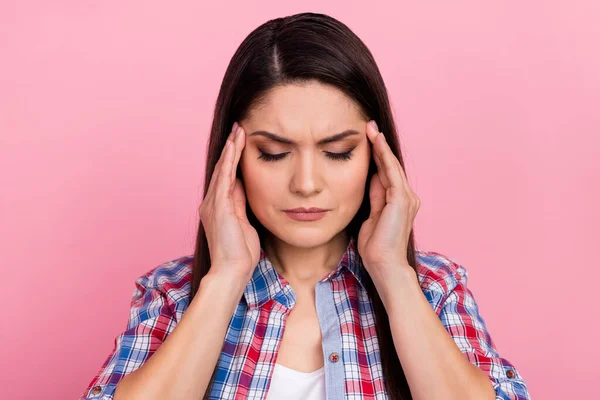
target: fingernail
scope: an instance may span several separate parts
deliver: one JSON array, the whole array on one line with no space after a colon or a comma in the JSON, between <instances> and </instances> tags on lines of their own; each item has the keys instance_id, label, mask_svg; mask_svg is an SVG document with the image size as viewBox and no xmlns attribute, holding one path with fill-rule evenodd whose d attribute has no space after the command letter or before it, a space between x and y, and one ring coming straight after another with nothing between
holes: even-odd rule
<instances>
[{"instance_id":1,"label":"fingernail","mask_svg":"<svg viewBox=\"0 0 600 400\"><path fill-rule=\"evenodd\" d=\"M239 125L238 125L235 132L235 137L236 139L239 134L241 130L241 126Z\"/></svg>"},{"instance_id":2,"label":"fingernail","mask_svg":"<svg viewBox=\"0 0 600 400\"><path fill-rule=\"evenodd\" d=\"M377 132L379 131L378 127L375 121L376 120L372 120L369 122L373 129Z\"/></svg>"},{"instance_id":3,"label":"fingernail","mask_svg":"<svg viewBox=\"0 0 600 400\"><path fill-rule=\"evenodd\" d=\"M236 123L235 121L232 127L232 132L234 132L235 133L238 126L237 120Z\"/></svg>"}]
</instances>

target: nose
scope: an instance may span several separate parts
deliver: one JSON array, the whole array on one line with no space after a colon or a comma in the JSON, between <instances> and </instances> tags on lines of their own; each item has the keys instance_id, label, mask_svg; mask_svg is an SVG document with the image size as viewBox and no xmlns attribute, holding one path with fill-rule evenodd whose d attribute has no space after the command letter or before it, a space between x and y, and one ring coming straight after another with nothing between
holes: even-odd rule
<instances>
[{"instance_id":1,"label":"nose","mask_svg":"<svg viewBox=\"0 0 600 400\"><path fill-rule=\"evenodd\" d=\"M308 152L299 155L296 159L298 161L292 164L292 175L290 181L290 190L294 193L304 196L309 196L318 193L322 190L322 180L321 173L322 167L317 164L316 158L312 152Z\"/></svg>"}]
</instances>

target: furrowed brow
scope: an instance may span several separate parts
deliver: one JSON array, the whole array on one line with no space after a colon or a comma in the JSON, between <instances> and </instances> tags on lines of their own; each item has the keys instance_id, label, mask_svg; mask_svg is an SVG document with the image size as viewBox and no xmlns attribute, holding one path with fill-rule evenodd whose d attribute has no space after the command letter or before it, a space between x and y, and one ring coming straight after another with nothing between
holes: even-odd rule
<instances>
[{"instance_id":1,"label":"furrowed brow","mask_svg":"<svg viewBox=\"0 0 600 400\"><path fill-rule=\"evenodd\" d=\"M322 145L334 142L339 141L347 137L354 135L359 135L360 133L355 130L350 129L340 133L321 139L317 143L317 145ZM298 144L295 141L282 137L270 132L264 131L255 131L247 136L262 136L274 141L285 144L294 145Z\"/></svg>"}]
</instances>

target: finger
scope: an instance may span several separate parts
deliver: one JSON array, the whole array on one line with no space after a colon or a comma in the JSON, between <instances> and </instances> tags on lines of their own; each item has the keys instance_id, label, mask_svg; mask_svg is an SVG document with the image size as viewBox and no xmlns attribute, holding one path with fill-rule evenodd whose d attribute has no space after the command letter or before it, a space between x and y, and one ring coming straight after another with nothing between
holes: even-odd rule
<instances>
[{"instance_id":1,"label":"finger","mask_svg":"<svg viewBox=\"0 0 600 400\"><path fill-rule=\"evenodd\" d=\"M367 123L367 134L371 147L372 156L377 167L377 175L379 175L380 183L385 187L389 187L390 185L389 181L385 175L385 173L382 169L382 162L378 154L377 155L376 147L375 143L372 143L373 137L373 133Z\"/></svg>"},{"instance_id":2,"label":"finger","mask_svg":"<svg viewBox=\"0 0 600 400\"><path fill-rule=\"evenodd\" d=\"M399 170L405 189L407 189L410 193L414 193L408 182L408 180L404 167L401 166L403 165L400 165Z\"/></svg>"},{"instance_id":3,"label":"finger","mask_svg":"<svg viewBox=\"0 0 600 400\"><path fill-rule=\"evenodd\" d=\"M246 201L245 190L241 179L237 178L232 186L232 196L234 205L234 209L235 213L241 220L248 221L246 211Z\"/></svg>"},{"instance_id":4,"label":"finger","mask_svg":"<svg viewBox=\"0 0 600 400\"><path fill-rule=\"evenodd\" d=\"M218 175L224 159L226 156L226 148L227 147L223 146L220 157L215 165L209 184L209 186L207 190L207 194L211 192L211 189L215 186L215 182ZM232 130L228 136L228 140L231 138L234 132L233 128ZM234 123L234 128L237 126L237 123Z\"/></svg>"},{"instance_id":5,"label":"finger","mask_svg":"<svg viewBox=\"0 0 600 400\"><path fill-rule=\"evenodd\" d=\"M404 187L409 193L414 194L414 192L411 187L408 181L407 175L404 167L402 166L397 158L394 159L398 162L394 162L396 164L401 177L401 181L402 181ZM389 144L388 147L389 149ZM391 152L391 147L390 150Z\"/></svg>"},{"instance_id":6,"label":"finger","mask_svg":"<svg viewBox=\"0 0 600 400\"><path fill-rule=\"evenodd\" d=\"M240 125L237 131L236 136L232 139L235 145L235 152L234 157L231 174L231 178L232 182L236 179L236 174L237 168L245 143L245 133L244 129ZM232 189L233 191L233 184Z\"/></svg>"},{"instance_id":7,"label":"finger","mask_svg":"<svg viewBox=\"0 0 600 400\"><path fill-rule=\"evenodd\" d=\"M385 136L380 132L376 139L378 148L378 154L383 164L386 175L393 186L403 187L404 184L400 170L399 162L389 146L389 145L385 139Z\"/></svg>"},{"instance_id":8,"label":"finger","mask_svg":"<svg viewBox=\"0 0 600 400\"><path fill-rule=\"evenodd\" d=\"M377 173L371 178L369 194L370 192L370 216L373 216L382 212L383 209L386 204L386 191L381 182Z\"/></svg>"},{"instance_id":9,"label":"finger","mask_svg":"<svg viewBox=\"0 0 600 400\"><path fill-rule=\"evenodd\" d=\"M235 149L232 141L228 139L226 143L224 157L223 162L219 170L216 185L215 191L216 197L226 198L229 196L231 188L231 171Z\"/></svg>"},{"instance_id":10,"label":"finger","mask_svg":"<svg viewBox=\"0 0 600 400\"><path fill-rule=\"evenodd\" d=\"M373 145L372 151L373 157L377 167L377 175L379 176L380 182L385 188L392 186L386 176L385 172L383 169L383 164L376 151L375 150L375 146Z\"/></svg>"},{"instance_id":11,"label":"finger","mask_svg":"<svg viewBox=\"0 0 600 400\"><path fill-rule=\"evenodd\" d=\"M388 144L383 133L377 131L377 130L370 122L367 129L369 137L373 143L374 150L379 159L380 164L379 166L379 170L384 172L386 179L382 179L382 183L386 189L392 186L402 187L403 185L401 176L397 165L399 163Z\"/></svg>"}]
</instances>

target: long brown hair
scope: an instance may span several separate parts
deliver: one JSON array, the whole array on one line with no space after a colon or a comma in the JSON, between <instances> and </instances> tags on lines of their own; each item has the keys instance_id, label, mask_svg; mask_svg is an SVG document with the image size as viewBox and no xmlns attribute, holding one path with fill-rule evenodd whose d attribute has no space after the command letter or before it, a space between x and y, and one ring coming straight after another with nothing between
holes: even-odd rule
<instances>
[{"instance_id":1,"label":"long brown hair","mask_svg":"<svg viewBox=\"0 0 600 400\"><path fill-rule=\"evenodd\" d=\"M250 110L261 102L270 89L277 85L301 83L311 80L334 86L357 102L365 119L374 119L401 165L404 166L385 84L370 50L346 25L327 15L316 13L302 13L267 21L250 33L239 46L228 65L215 106L205 170L204 197L207 192L210 180L233 123L244 119ZM407 381L393 343L387 314L380 297L367 273L367 291L373 304L376 321L376 327L384 378L390 399L412 399ZM197 235L192 276L190 302L194 298L202 279L210 270L210 254L203 226L200 221ZM357 242L360 226L369 216L370 208L369 193L370 179L376 171L376 164L371 159L364 198L361 207L346 229L348 233ZM411 231L408 244L407 259L416 272L414 237ZM248 218L263 239L265 230L247 205ZM217 365L203 398L208 399L217 369ZM237 176L242 177L238 165Z\"/></svg>"}]
</instances>

